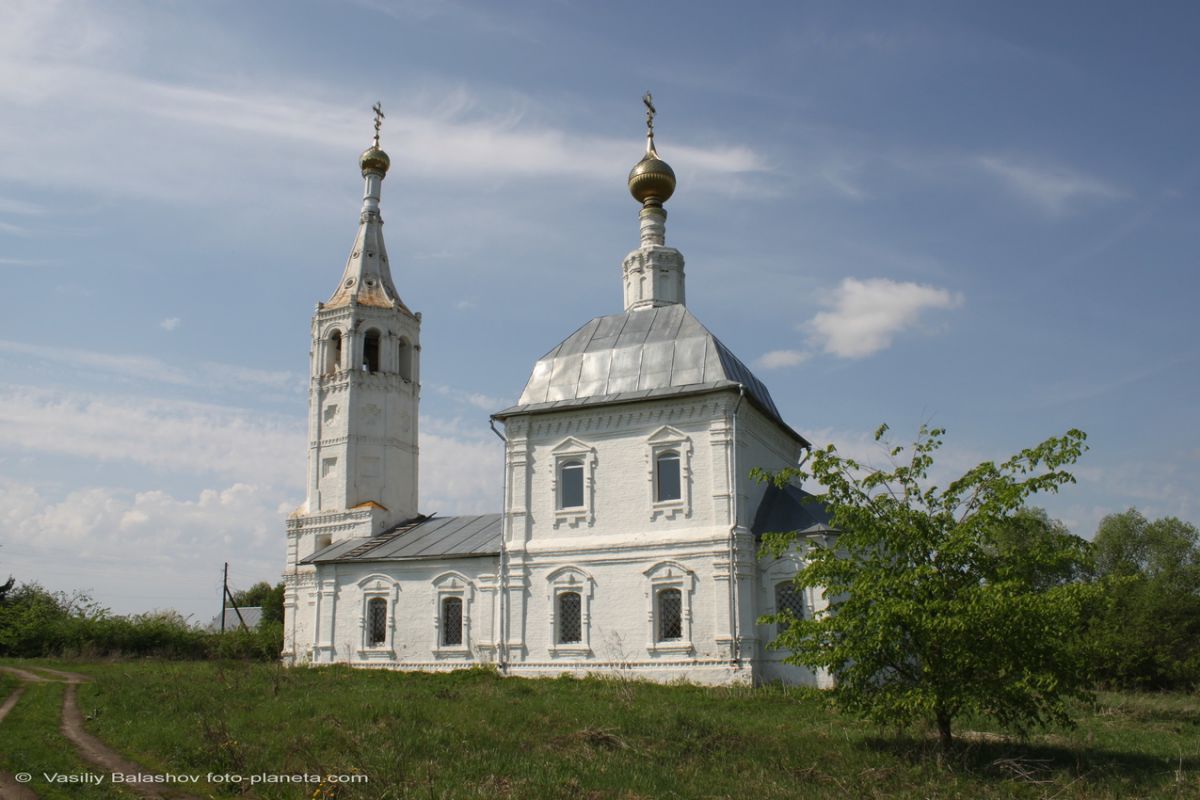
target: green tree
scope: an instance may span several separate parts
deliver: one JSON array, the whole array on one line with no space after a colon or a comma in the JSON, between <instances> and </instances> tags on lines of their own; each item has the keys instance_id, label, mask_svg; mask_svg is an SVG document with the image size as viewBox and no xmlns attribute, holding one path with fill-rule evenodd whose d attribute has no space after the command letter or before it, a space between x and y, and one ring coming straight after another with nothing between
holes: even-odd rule
<instances>
[{"instance_id":1,"label":"green tree","mask_svg":"<svg viewBox=\"0 0 1200 800\"><path fill-rule=\"evenodd\" d=\"M1134 508L1121 513L1107 516L1101 522L1093 542L1094 563L1097 576L1112 585L1108 605L1090 621L1096 650L1099 677L1106 683L1127 688L1166 689L1190 689L1200 685L1200 534L1195 526L1172 517L1149 521Z\"/></svg>"},{"instance_id":2,"label":"green tree","mask_svg":"<svg viewBox=\"0 0 1200 800\"><path fill-rule=\"evenodd\" d=\"M281 581L273 587L265 580L252 585L249 589L237 591L232 594L238 607L261 607L263 611L260 625L277 622L282 623L283 619L284 585Z\"/></svg>"},{"instance_id":3,"label":"green tree","mask_svg":"<svg viewBox=\"0 0 1200 800\"><path fill-rule=\"evenodd\" d=\"M1076 429L1023 451L1000 464L982 463L941 489L927 483L944 431L923 426L905 461L904 450L883 441L887 426L880 426L875 439L883 443L891 465L884 469L871 468L839 454L833 445L814 450L805 466L757 476L780 484L809 477L825 489L822 501L840 533L828 547L811 542L795 584L825 591L831 610L812 619L792 620L775 645L791 650L788 661L829 672L835 680L834 699L843 709L886 724L908 724L923 719L935 723L943 751L951 746L953 720L967 713L983 714L1019 732L1051 721L1068 722L1067 700L1088 696L1086 658L1078 643L1081 616L1098 587L1070 579L1082 555L1076 542L1055 527L1043 531L1024 508L1025 499L1038 492L1052 492L1075 479L1065 469L1085 451L1084 434ZM767 536L766 549L778 555L794 544L792 534Z\"/></svg>"}]
</instances>

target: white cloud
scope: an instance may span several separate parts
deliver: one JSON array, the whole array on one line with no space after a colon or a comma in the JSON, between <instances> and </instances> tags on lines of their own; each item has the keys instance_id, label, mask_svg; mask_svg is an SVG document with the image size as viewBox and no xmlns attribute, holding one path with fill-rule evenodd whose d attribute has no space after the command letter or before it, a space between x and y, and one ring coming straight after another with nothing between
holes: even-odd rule
<instances>
[{"instance_id":1,"label":"white cloud","mask_svg":"<svg viewBox=\"0 0 1200 800\"><path fill-rule=\"evenodd\" d=\"M181 325L181 319L177 317L164 318L159 324L162 329L169 332L176 330Z\"/></svg>"},{"instance_id":2,"label":"white cloud","mask_svg":"<svg viewBox=\"0 0 1200 800\"><path fill-rule=\"evenodd\" d=\"M175 608L205 621L215 603L222 561L228 561L241 586L257 580L277 581L284 560L284 512L297 501L285 491L244 483L199 491L194 498L175 496L159 490L133 491L103 487L79 488L59 498L43 487L0 478L0 522L6 532L4 554L7 569L22 581L37 580L53 590L87 590L102 604L122 613L157 608Z\"/></svg>"},{"instance_id":3,"label":"white cloud","mask_svg":"<svg viewBox=\"0 0 1200 800\"><path fill-rule=\"evenodd\" d=\"M827 304L832 309L818 313L809 323L815 342L828 353L845 358L862 358L889 347L896 335L918 323L923 312L930 309L945 309L957 307L964 301L962 295L944 289L908 282L898 282L881 278L862 280L846 277L835 291Z\"/></svg>"},{"instance_id":4,"label":"white cloud","mask_svg":"<svg viewBox=\"0 0 1200 800\"><path fill-rule=\"evenodd\" d=\"M1000 180L1008 189L1051 216L1059 216L1072 210L1078 203L1090 200L1105 200L1119 197L1121 193L1110 185L1098 179L1056 166L1036 165L1000 156L982 156L975 159L975 164L987 173Z\"/></svg>"},{"instance_id":5,"label":"white cloud","mask_svg":"<svg viewBox=\"0 0 1200 800\"><path fill-rule=\"evenodd\" d=\"M755 361L755 365L764 369L775 369L796 366L812 358L810 352L801 350L789 350L785 349L771 351L761 356Z\"/></svg>"},{"instance_id":6,"label":"white cloud","mask_svg":"<svg viewBox=\"0 0 1200 800\"><path fill-rule=\"evenodd\" d=\"M303 420L249 410L140 396L98 395L20 386L0 386L0 446L36 453L60 454L100 462L128 462L173 471L218 475L235 480L285 486L298 484L303 477L304 429Z\"/></svg>"}]
</instances>

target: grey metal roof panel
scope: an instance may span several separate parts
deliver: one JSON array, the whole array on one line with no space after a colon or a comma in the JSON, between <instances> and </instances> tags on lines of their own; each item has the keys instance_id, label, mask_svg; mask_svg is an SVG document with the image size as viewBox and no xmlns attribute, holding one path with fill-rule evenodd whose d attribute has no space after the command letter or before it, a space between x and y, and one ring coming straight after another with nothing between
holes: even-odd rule
<instances>
[{"instance_id":1,"label":"grey metal roof panel","mask_svg":"<svg viewBox=\"0 0 1200 800\"><path fill-rule=\"evenodd\" d=\"M488 514L484 515L449 517L431 517L403 523L374 537L351 539L323 549L300 563L364 562L445 558L481 555L494 555L499 553L502 533L502 514Z\"/></svg>"},{"instance_id":2,"label":"grey metal roof panel","mask_svg":"<svg viewBox=\"0 0 1200 800\"><path fill-rule=\"evenodd\" d=\"M665 396L668 389L709 390L728 385L744 387L751 402L801 441L805 440L785 424L767 388L742 361L704 327L684 305L674 304L595 318L579 328L537 362L516 406L495 414L498 418L518 413L614 402L625 402L638 397Z\"/></svg>"}]
</instances>

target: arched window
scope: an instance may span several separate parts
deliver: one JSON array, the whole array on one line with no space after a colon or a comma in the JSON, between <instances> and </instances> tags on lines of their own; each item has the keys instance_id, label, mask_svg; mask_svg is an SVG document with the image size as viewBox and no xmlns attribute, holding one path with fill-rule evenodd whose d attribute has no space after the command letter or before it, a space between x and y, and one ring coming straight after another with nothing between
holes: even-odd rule
<instances>
[{"instance_id":1,"label":"arched window","mask_svg":"<svg viewBox=\"0 0 1200 800\"><path fill-rule=\"evenodd\" d=\"M575 592L564 592L558 595L558 634L557 641L561 644L571 644L580 643L582 639L582 606L580 593Z\"/></svg>"},{"instance_id":2,"label":"arched window","mask_svg":"<svg viewBox=\"0 0 1200 800\"><path fill-rule=\"evenodd\" d=\"M412 381L412 347L406 338L401 338L398 340L397 353L397 371L402 378L407 381Z\"/></svg>"},{"instance_id":3,"label":"arched window","mask_svg":"<svg viewBox=\"0 0 1200 800\"><path fill-rule=\"evenodd\" d=\"M363 371L374 373L379 371L380 361L380 332L372 328L365 334L363 346L363 359L361 367Z\"/></svg>"},{"instance_id":4,"label":"arched window","mask_svg":"<svg viewBox=\"0 0 1200 800\"><path fill-rule=\"evenodd\" d=\"M447 597L442 600L441 629L442 646L461 646L463 641L462 599L458 597Z\"/></svg>"},{"instance_id":5,"label":"arched window","mask_svg":"<svg viewBox=\"0 0 1200 800\"><path fill-rule=\"evenodd\" d=\"M367 645L371 647L383 645L386 641L387 601L383 598L376 597L369 600L367 607Z\"/></svg>"},{"instance_id":6,"label":"arched window","mask_svg":"<svg viewBox=\"0 0 1200 800\"><path fill-rule=\"evenodd\" d=\"M657 609L658 631L657 641L676 641L682 639L682 599L680 590L673 588L660 590L657 594Z\"/></svg>"},{"instance_id":7,"label":"arched window","mask_svg":"<svg viewBox=\"0 0 1200 800\"><path fill-rule=\"evenodd\" d=\"M682 497L681 488L680 457L677 451L665 451L657 456L655 466L655 502L679 501Z\"/></svg>"},{"instance_id":8,"label":"arched window","mask_svg":"<svg viewBox=\"0 0 1200 800\"><path fill-rule=\"evenodd\" d=\"M802 591L796 587L791 579L778 583L775 587L775 604L777 613L788 613L797 620L804 619L804 600ZM777 622L777 635L781 635L788 629L789 625L787 621Z\"/></svg>"},{"instance_id":9,"label":"arched window","mask_svg":"<svg viewBox=\"0 0 1200 800\"><path fill-rule=\"evenodd\" d=\"M322 372L325 374L331 374L337 371L341 367L342 347L342 336L340 331L334 330L330 336L326 344L325 353L325 363Z\"/></svg>"},{"instance_id":10,"label":"arched window","mask_svg":"<svg viewBox=\"0 0 1200 800\"><path fill-rule=\"evenodd\" d=\"M584 506L584 467L581 460L570 460L562 463L560 467L558 501L558 509L578 508Z\"/></svg>"}]
</instances>

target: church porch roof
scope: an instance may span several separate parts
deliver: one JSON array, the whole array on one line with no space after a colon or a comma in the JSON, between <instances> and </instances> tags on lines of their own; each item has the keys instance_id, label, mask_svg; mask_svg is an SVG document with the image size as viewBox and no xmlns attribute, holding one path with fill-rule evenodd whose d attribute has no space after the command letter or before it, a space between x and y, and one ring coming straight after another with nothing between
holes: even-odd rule
<instances>
[{"instance_id":1,"label":"church porch roof","mask_svg":"<svg viewBox=\"0 0 1200 800\"><path fill-rule=\"evenodd\" d=\"M404 522L376 536L354 538L336 543L317 552L300 562L306 564L341 563L432 559L495 555L500 554L502 514L444 517L422 517Z\"/></svg>"}]
</instances>

